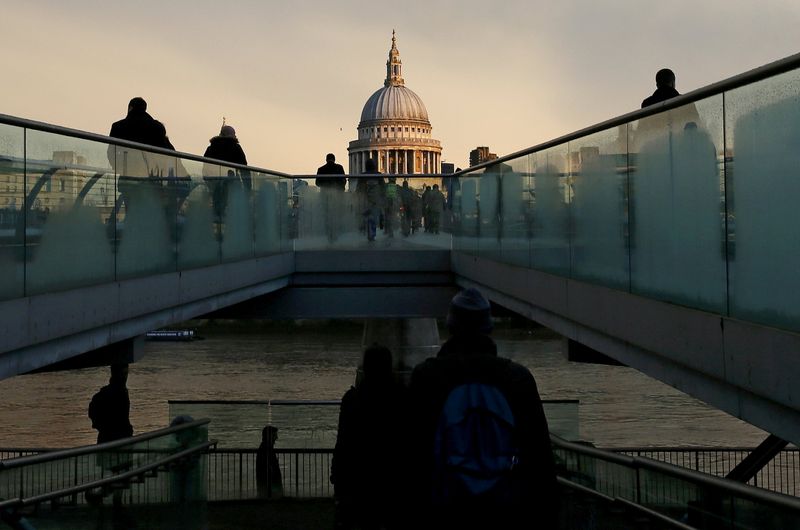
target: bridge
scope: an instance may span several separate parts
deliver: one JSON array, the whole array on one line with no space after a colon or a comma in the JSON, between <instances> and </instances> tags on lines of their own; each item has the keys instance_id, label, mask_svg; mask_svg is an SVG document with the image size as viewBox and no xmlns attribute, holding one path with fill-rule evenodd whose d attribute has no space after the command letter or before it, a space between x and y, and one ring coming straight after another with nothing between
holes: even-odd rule
<instances>
[{"instance_id":1,"label":"bridge","mask_svg":"<svg viewBox=\"0 0 800 530\"><path fill-rule=\"evenodd\" d=\"M399 206L388 223L397 223L393 239L383 234L371 244L358 232L362 197L351 189L332 200L313 185L313 177L234 165L0 114L0 377L138 355L137 340L144 332L203 315L272 318L427 318L444 315L449 298L458 287L477 286L495 303L550 327L566 337L574 354L588 350L622 362L786 440L800 441L800 395L795 382L800 374L800 250L797 198L800 194L800 54L724 81L452 175L443 181L448 203L439 233L401 234ZM408 176L412 187L440 181L442 175Z\"/></svg>"}]
</instances>

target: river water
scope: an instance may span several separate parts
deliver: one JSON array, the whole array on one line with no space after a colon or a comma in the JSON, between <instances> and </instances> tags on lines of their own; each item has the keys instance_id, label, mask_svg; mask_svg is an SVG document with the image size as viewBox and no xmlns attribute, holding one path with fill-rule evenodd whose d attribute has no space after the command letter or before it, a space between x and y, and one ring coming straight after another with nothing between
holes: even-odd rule
<instances>
[{"instance_id":1,"label":"river water","mask_svg":"<svg viewBox=\"0 0 800 530\"><path fill-rule=\"evenodd\" d=\"M136 434L163 427L169 423L168 400L332 400L339 399L352 383L361 350L362 329L355 323L329 324L325 326L300 324L259 327L246 333L199 331L206 339L190 342L146 342L146 356L131 366L128 384L132 406L131 418ZM657 446L756 446L767 434L630 368L570 363L564 359L559 338L544 328L497 329L494 334L500 353L526 366L533 372L543 399L579 399L579 437L602 447ZM0 381L0 447L64 447L94 443L96 436L87 417L87 407L92 395L108 381L108 368L94 368L64 372L21 376Z\"/></svg>"}]
</instances>

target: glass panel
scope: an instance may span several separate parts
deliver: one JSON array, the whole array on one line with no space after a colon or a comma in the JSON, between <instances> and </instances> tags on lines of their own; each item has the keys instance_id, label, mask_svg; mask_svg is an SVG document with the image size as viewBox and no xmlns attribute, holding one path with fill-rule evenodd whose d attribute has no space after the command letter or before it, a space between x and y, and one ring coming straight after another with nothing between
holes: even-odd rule
<instances>
[{"instance_id":1,"label":"glass panel","mask_svg":"<svg viewBox=\"0 0 800 530\"><path fill-rule=\"evenodd\" d=\"M726 270L725 255L722 117L722 95L714 97L640 120L631 138L632 151L631 158L631 276L632 291L660 299L721 313L726 313Z\"/></svg>"},{"instance_id":2,"label":"glass panel","mask_svg":"<svg viewBox=\"0 0 800 530\"><path fill-rule=\"evenodd\" d=\"M179 270L212 265L220 263L220 248L219 239L221 214L220 209L224 207L217 194L220 190L217 186L219 174L219 166L188 160L182 160L187 172L186 180L181 181L181 192L177 198L178 205L177 234L177 265Z\"/></svg>"},{"instance_id":3,"label":"glass panel","mask_svg":"<svg viewBox=\"0 0 800 530\"><path fill-rule=\"evenodd\" d=\"M532 166L534 155L528 155L508 162L502 166L507 170L502 173L500 202L501 208L501 260L506 263L526 267L530 266L529 218L532 205Z\"/></svg>"},{"instance_id":4,"label":"glass panel","mask_svg":"<svg viewBox=\"0 0 800 530\"><path fill-rule=\"evenodd\" d=\"M110 156L114 158L114 166L117 177L116 221L117 253L116 267L118 279L168 272L176 270L176 229L177 221L176 178L177 172L184 176L188 173L182 164L178 165L175 157L119 146L110 146Z\"/></svg>"},{"instance_id":5,"label":"glass panel","mask_svg":"<svg viewBox=\"0 0 800 530\"><path fill-rule=\"evenodd\" d=\"M216 215L219 220L219 227L218 236L220 240L221 252L223 261L234 261L252 258L254 254L254 237L252 195L252 178L249 170L241 170L229 167L208 164L209 168L204 168L204 174L208 174L207 181L210 187Z\"/></svg>"},{"instance_id":6,"label":"glass panel","mask_svg":"<svg viewBox=\"0 0 800 530\"><path fill-rule=\"evenodd\" d=\"M343 190L334 186L316 186L316 179L294 179L290 235L295 239L295 250L344 249L404 250L421 247L451 248L451 236L447 231L451 225L450 213L446 208L447 196L439 178L404 178L398 182L396 177L378 174L376 177L350 178L348 186ZM377 244L368 244L370 236Z\"/></svg>"},{"instance_id":7,"label":"glass panel","mask_svg":"<svg viewBox=\"0 0 800 530\"><path fill-rule=\"evenodd\" d=\"M26 247L27 253L26 292L30 295L113 281L114 277L114 176L108 157L108 145L29 129L26 136L28 157L26 195Z\"/></svg>"},{"instance_id":8,"label":"glass panel","mask_svg":"<svg viewBox=\"0 0 800 530\"><path fill-rule=\"evenodd\" d=\"M533 172L534 200L531 218L531 268L562 275L568 277L570 264L569 245L569 225L568 206L571 199L571 193L568 180L568 145L564 144L536 153Z\"/></svg>"},{"instance_id":9,"label":"glass panel","mask_svg":"<svg viewBox=\"0 0 800 530\"><path fill-rule=\"evenodd\" d=\"M625 290L629 287L627 240L627 195L628 187L627 126L623 126L597 133L570 143L569 147L573 197L571 206L572 220L572 276L578 278Z\"/></svg>"},{"instance_id":10,"label":"glass panel","mask_svg":"<svg viewBox=\"0 0 800 530\"><path fill-rule=\"evenodd\" d=\"M283 232L282 219L286 204L285 197L280 195L281 188L279 178L263 173L256 173L252 175L253 180L254 206L255 254L261 256L281 252L281 240Z\"/></svg>"},{"instance_id":11,"label":"glass panel","mask_svg":"<svg viewBox=\"0 0 800 530\"><path fill-rule=\"evenodd\" d=\"M478 226L478 253L481 257L501 262L501 253L500 246L502 230L501 213L501 188L503 175L511 172L511 167L503 163L489 166L485 168L482 175L477 184L478 206L479 221Z\"/></svg>"},{"instance_id":12,"label":"glass panel","mask_svg":"<svg viewBox=\"0 0 800 530\"><path fill-rule=\"evenodd\" d=\"M478 250L478 241L480 221L477 194L478 186L483 170L478 170L460 178L460 185L454 201L454 208L453 212L454 226L458 233L456 246L460 251L472 254L476 254Z\"/></svg>"},{"instance_id":13,"label":"glass panel","mask_svg":"<svg viewBox=\"0 0 800 530\"><path fill-rule=\"evenodd\" d=\"M800 290L800 231L796 228L800 223L800 209L796 206L800 192L800 71L794 71L726 93L726 137L730 157L729 188L729 239L732 245L730 279L731 301L731 316L800 331L800 306L797 302L797 294Z\"/></svg>"},{"instance_id":14,"label":"glass panel","mask_svg":"<svg viewBox=\"0 0 800 530\"><path fill-rule=\"evenodd\" d=\"M18 298L24 295L24 232L25 222L23 212L25 192L25 178L24 145L25 132L23 128L0 124L0 299Z\"/></svg>"}]
</instances>

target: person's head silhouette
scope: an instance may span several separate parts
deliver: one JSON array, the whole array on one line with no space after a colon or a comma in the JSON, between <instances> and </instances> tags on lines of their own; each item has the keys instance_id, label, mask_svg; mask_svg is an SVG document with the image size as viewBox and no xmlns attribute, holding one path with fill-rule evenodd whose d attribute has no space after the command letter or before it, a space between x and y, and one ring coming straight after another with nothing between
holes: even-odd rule
<instances>
[{"instance_id":1,"label":"person's head silhouette","mask_svg":"<svg viewBox=\"0 0 800 530\"><path fill-rule=\"evenodd\" d=\"M657 87L668 87L675 88L675 74L671 69L665 68L658 71L656 75L656 83Z\"/></svg>"},{"instance_id":2,"label":"person's head silhouette","mask_svg":"<svg viewBox=\"0 0 800 530\"><path fill-rule=\"evenodd\" d=\"M140 97L134 97L129 101L128 108L128 113L135 112L146 112L147 108L147 104L145 100Z\"/></svg>"},{"instance_id":3,"label":"person's head silhouette","mask_svg":"<svg viewBox=\"0 0 800 530\"><path fill-rule=\"evenodd\" d=\"M270 447L274 447L274 445L278 437L278 431L277 427L270 425L266 425L262 430L262 442L267 443Z\"/></svg>"},{"instance_id":4,"label":"person's head silhouette","mask_svg":"<svg viewBox=\"0 0 800 530\"><path fill-rule=\"evenodd\" d=\"M452 298L447 317L447 325L451 335L472 334L479 334L488 335L494 326L491 319L491 306L487 299L476 288L468 288L461 291Z\"/></svg>"},{"instance_id":5,"label":"person's head silhouette","mask_svg":"<svg viewBox=\"0 0 800 530\"><path fill-rule=\"evenodd\" d=\"M365 165L365 172L368 173L376 173L377 171L377 165L375 160L371 158L370 158L366 160Z\"/></svg>"},{"instance_id":6,"label":"person's head silhouette","mask_svg":"<svg viewBox=\"0 0 800 530\"><path fill-rule=\"evenodd\" d=\"M332 153L328 153L326 156L326 162L332 163L335 162L335 155Z\"/></svg>"}]
</instances>

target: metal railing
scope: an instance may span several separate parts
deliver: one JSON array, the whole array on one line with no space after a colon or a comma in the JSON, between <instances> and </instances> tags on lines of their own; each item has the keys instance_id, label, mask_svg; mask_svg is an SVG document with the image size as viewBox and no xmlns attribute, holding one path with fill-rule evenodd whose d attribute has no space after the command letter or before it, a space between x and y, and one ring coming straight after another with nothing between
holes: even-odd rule
<instances>
[{"instance_id":1,"label":"metal railing","mask_svg":"<svg viewBox=\"0 0 800 530\"><path fill-rule=\"evenodd\" d=\"M58 501L82 505L88 501L80 493L99 488L105 492L115 484L124 486L131 502L168 502L170 498L170 480L144 480L156 478L159 471L167 470L177 462L201 454L217 442L208 442L207 430L208 420L198 420L111 442L89 446L32 453L30 449L17 450L18 457L0 461L0 507L15 508L48 501ZM12 451L4 448L0 453L13 456ZM205 491L205 480L201 485L200 491Z\"/></svg>"},{"instance_id":2,"label":"metal railing","mask_svg":"<svg viewBox=\"0 0 800 530\"><path fill-rule=\"evenodd\" d=\"M800 528L800 499L735 482L640 456L631 456L609 452L551 437L559 475L563 480L591 489L605 497L624 504L632 503L679 523L699 528Z\"/></svg>"}]
</instances>

